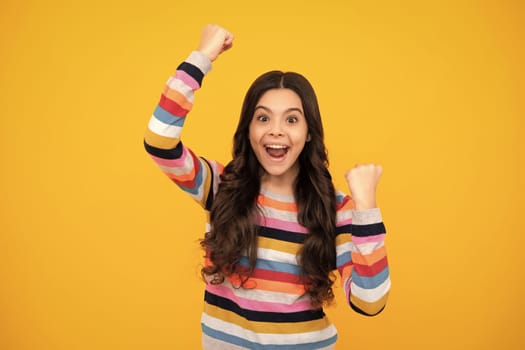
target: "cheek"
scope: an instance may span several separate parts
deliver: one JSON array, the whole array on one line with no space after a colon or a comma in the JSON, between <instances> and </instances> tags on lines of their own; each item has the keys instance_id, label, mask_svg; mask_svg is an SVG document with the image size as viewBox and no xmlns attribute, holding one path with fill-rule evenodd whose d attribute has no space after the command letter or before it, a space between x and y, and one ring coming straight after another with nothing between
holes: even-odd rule
<instances>
[{"instance_id":1,"label":"cheek","mask_svg":"<svg viewBox=\"0 0 525 350\"><path fill-rule=\"evenodd\" d=\"M258 136L256 130L253 130L255 129L251 127L249 128L248 137L252 150L254 149L258 142Z\"/></svg>"},{"instance_id":2,"label":"cheek","mask_svg":"<svg viewBox=\"0 0 525 350\"><path fill-rule=\"evenodd\" d=\"M254 126L252 125L251 124L248 131L249 133L249 138L251 142L258 142L264 134L264 129L260 127Z\"/></svg>"},{"instance_id":3,"label":"cheek","mask_svg":"<svg viewBox=\"0 0 525 350\"><path fill-rule=\"evenodd\" d=\"M309 134L307 130L297 130L294 134L293 136L295 143L299 144L306 143L308 140L309 142Z\"/></svg>"}]
</instances>

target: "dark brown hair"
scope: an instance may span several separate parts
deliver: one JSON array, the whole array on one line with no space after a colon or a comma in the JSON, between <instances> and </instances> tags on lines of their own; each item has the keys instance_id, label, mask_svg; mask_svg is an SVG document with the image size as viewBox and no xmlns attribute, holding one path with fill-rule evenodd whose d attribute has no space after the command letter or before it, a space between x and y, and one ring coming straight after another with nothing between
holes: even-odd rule
<instances>
[{"instance_id":1,"label":"dark brown hair","mask_svg":"<svg viewBox=\"0 0 525 350\"><path fill-rule=\"evenodd\" d=\"M296 92L301 99L310 137L299 157L300 170L294 185L294 195L298 208L298 220L309 232L301 249L298 253L298 259L306 291L310 294L313 307L319 307L333 300L332 284L334 280L332 272L335 268L336 255L335 250L336 201L334 188L328 168L328 160L324 140L324 133L318 103L314 90L306 78L299 74L291 72L271 71L260 76L252 84L248 90L244 100L239 121L233 142L233 160L227 164L222 175L218 191L213 201L210 214L211 230L201 242L202 247L206 250L210 265L203 267L202 273L212 284L221 284L225 277L237 274L243 286L254 269L257 257L257 235L255 221L257 210L256 200L260 190L260 177L262 169L251 147L249 140L249 129L257 102L268 89L287 88ZM247 254L250 268L242 270L237 267L242 254Z\"/></svg>"}]
</instances>

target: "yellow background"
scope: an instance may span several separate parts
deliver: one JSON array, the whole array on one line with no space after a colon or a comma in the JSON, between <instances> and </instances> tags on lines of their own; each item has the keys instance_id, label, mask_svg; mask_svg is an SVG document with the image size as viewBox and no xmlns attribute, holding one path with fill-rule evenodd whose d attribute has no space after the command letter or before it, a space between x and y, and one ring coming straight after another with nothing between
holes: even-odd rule
<instances>
[{"instance_id":1,"label":"yellow background","mask_svg":"<svg viewBox=\"0 0 525 350\"><path fill-rule=\"evenodd\" d=\"M205 229L202 211L162 175L143 150L142 135L166 79L197 44L202 26L211 22L222 24L236 34L234 49L220 57L197 96L197 102L184 131L183 140L202 156L227 161L243 95L255 76L270 69L296 70L306 75L317 90L324 120L332 172L338 187L345 189L343 172L358 162L377 162L385 166L378 199L388 231L387 240L393 287L386 311L376 318L365 318L350 311L337 287L337 305L327 311L341 333L337 349L524 349L525 302L523 200L524 188L525 6L523 1L259 1L106 1L3 1L0 6L0 199L0 349L199 349L203 286L198 273L202 254L196 242Z\"/></svg>"}]
</instances>

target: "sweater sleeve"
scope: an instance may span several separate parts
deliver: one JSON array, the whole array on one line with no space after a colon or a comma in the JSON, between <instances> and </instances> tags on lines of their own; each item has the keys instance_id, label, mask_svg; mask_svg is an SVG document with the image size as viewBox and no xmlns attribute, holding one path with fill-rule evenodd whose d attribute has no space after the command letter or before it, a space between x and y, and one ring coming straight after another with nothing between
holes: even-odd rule
<instances>
[{"instance_id":1,"label":"sweater sleeve","mask_svg":"<svg viewBox=\"0 0 525 350\"><path fill-rule=\"evenodd\" d=\"M343 289L349 305L357 312L371 317L381 312L385 307L391 285L386 251L384 243L386 231L379 208L367 210L355 210L353 200L348 196L339 196L338 203L336 238L337 268L339 272Z\"/></svg>"},{"instance_id":2,"label":"sweater sleeve","mask_svg":"<svg viewBox=\"0 0 525 350\"><path fill-rule=\"evenodd\" d=\"M203 207L209 210L213 195L216 191L218 184L218 177L222 170L222 165L216 162L197 157L194 153L181 142L180 135L187 115L194 105L194 92L201 87L204 76L211 70L211 61L202 53L194 50L184 62L179 65L174 75L169 78L161 95L160 100L151 117L144 138L144 147L153 160L160 168L162 172Z\"/></svg>"}]
</instances>

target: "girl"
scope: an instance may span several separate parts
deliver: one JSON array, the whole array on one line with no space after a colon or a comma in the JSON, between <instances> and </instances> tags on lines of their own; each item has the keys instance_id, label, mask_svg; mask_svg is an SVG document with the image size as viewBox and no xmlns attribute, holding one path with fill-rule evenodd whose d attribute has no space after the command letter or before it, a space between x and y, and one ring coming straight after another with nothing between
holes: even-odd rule
<instances>
[{"instance_id":1,"label":"girl","mask_svg":"<svg viewBox=\"0 0 525 350\"><path fill-rule=\"evenodd\" d=\"M264 74L255 80L246 94L233 144L233 159L224 167L217 162L198 157L180 141L180 133L187 114L193 106L195 92L219 55L233 46L233 35L217 25L208 25L203 30L198 50L191 53L168 81L146 131L145 148L164 173L199 203L208 214L207 232L201 243L206 252L202 274L206 282L204 309L201 317L203 349L333 349L338 333L321 308L333 300L334 269L339 272L343 290L351 309L366 315L375 315L384 308L390 286L389 272L384 244L385 228L375 201L376 186L383 170L376 164L358 165L345 174L352 198L334 190L329 171L319 107L313 88L304 77L296 73L274 71Z\"/></svg>"}]
</instances>

